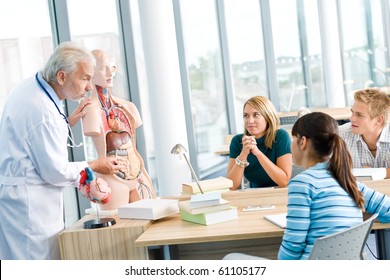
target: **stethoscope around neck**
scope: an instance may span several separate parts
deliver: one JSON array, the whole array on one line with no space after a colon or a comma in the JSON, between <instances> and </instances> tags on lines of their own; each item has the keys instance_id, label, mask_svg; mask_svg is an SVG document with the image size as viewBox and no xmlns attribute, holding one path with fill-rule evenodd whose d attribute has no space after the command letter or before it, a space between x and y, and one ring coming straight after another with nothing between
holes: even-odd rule
<instances>
[{"instance_id":1,"label":"stethoscope around neck","mask_svg":"<svg viewBox=\"0 0 390 280\"><path fill-rule=\"evenodd\" d=\"M62 113L58 106L49 93L39 80L38 75L38 73L36 73L35 78L39 86L51 101L55 106L58 112L64 119L67 124L68 130L71 133L68 133L68 138L70 142L70 143L67 144L67 146L72 148L77 147L77 148L82 146L83 144L84 143L75 144L73 133L69 124L68 118Z\"/></svg>"}]
</instances>

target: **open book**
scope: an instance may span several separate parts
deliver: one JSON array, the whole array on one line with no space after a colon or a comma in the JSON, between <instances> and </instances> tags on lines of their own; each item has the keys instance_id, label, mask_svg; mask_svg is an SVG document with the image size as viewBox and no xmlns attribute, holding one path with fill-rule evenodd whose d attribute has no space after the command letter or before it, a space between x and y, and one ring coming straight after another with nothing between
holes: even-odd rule
<instances>
[{"instance_id":1,"label":"open book","mask_svg":"<svg viewBox=\"0 0 390 280\"><path fill-rule=\"evenodd\" d=\"M281 213L279 214L275 214L263 216L265 217L263 218L278 226L284 229L285 228L286 228L287 221L286 217L287 213Z\"/></svg>"}]
</instances>

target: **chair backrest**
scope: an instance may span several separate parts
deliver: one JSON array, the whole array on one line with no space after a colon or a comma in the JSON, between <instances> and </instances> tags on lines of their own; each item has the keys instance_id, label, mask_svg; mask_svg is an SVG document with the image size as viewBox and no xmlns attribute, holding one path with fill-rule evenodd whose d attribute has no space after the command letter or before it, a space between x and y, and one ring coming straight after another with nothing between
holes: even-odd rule
<instances>
[{"instance_id":1,"label":"chair backrest","mask_svg":"<svg viewBox=\"0 0 390 280\"><path fill-rule=\"evenodd\" d=\"M310 260L363 260L363 250L374 221L379 214L374 214L368 219L358 225L342 231L316 239L309 257Z\"/></svg>"}]
</instances>

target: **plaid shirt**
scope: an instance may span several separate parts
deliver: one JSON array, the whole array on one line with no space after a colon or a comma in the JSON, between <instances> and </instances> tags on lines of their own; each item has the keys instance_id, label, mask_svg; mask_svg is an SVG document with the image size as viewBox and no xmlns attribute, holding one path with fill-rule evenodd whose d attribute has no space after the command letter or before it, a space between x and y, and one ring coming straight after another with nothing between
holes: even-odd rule
<instances>
[{"instance_id":1,"label":"plaid shirt","mask_svg":"<svg viewBox=\"0 0 390 280\"><path fill-rule=\"evenodd\" d=\"M339 133L346 143L349 148L353 161L354 168L372 167L375 168L390 168L390 135L389 126L387 126L383 129L381 134L377 143L377 147L376 156L374 157L370 151L366 143L362 139L361 135L353 134L351 127L351 123L349 122L339 127Z\"/></svg>"}]
</instances>

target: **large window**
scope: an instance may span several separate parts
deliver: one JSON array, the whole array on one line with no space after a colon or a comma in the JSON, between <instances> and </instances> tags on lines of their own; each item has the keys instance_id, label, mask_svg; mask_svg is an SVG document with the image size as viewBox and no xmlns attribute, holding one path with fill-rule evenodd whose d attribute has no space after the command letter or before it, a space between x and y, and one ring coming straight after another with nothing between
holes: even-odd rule
<instances>
[{"instance_id":1,"label":"large window","mask_svg":"<svg viewBox=\"0 0 390 280\"><path fill-rule=\"evenodd\" d=\"M353 98L353 90L371 87L380 87L389 86L389 76L390 72L387 64L388 50L388 46L386 46L384 33L381 0L374 0L370 1L364 0L345 0L339 1L341 30L342 54L344 69L344 79L350 81L348 100L350 106Z\"/></svg>"},{"instance_id":2,"label":"large window","mask_svg":"<svg viewBox=\"0 0 390 280\"><path fill-rule=\"evenodd\" d=\"M364 5L365 0L344 0L339 2L340 6L342 43L343 47L344 74L346 79L352 80L356 89L372 86L371 67L373 50L368 48L367 25L366 11ZM359 29L362 32L354 32Z\"/></svg>"},{"instance_id":3,"label":"large window","mask_svg":"<svg viewBox=\"0 0 390 280\"><path fill-rule=\"evenodd\" d=\"M114 65L118 68L114 78L114 86L112 90L113 95L117 96L124 99L129 99L129 94L126 81L126 74L122 57L119 33L117 8L115 0L86 0L82 1L72 0L67 0L67 4L69 19L69 30L72 41L78 42L90 50L101 49L107 53L113 60ZM84 156L87 161L96 159L98 157L91 137L84 137ZM75 160L82 160L81 155L80 148L74 148L72 152L80 157ZM81 204L81 208L89 207L90 202L83 199ZM78 127L71 129L77 131Z\"/></svg>"},{"instance_id":4,"label":"large window","mask_svg":"<svg viewBox=\"0 0 390 280\"><path fill-rule=\"evenodd\" d=\"M87 0L83 1L71 0L67 0L68 8L70 32L72 40L79 42L90 50L97 49L101 49L108 53L115 61L117 68L113 90L113 95L126 99L130 99L125 82L125 77L119 40L118 29L118 18L115 0ZM85 137L85 149L87 161L97 158L95 149L90 137Z\"/></svg>"},{"instance_id":5,"label":"large window","mask_svg":"<svg viewBox=\"0 0 390 280\"><path fill-rule=\"evenodd\" d=\"M371 26L372 35L371 43L373 51L373 55L374 65L373 69L372 69L374 73L373 77L374 85L380 87L386 86L390 86L390 70L389 65L386 64L389 62L389 54L388 50L385 45L384 26L384 21L382 16L384 9L381 5L382 1L378 0L368 2L371 4Z\"/></svg>"},{"instance_id":6,"label":"large window","mask_svg":"<svg viewBox=\"0 0 390 280\"><path fill-rule=\"evenodd\" d=\"M147 166L148 172L156 192L159 193L159 184L158 184L155 154L155 149L153 133L152 119L149 100L150 100L148 89L145 61L145 54L143 50L141 27L139 13L138 0L130 0L130 5L129 5L132 24L133 28L132 32L133 38L135 62L134 69L137 81L141 106L140 110L142 114L144 136L142 140L145 144L147 158L143 158Z\"/></svg>"},{"instance_id":7,"label":"large window","mask_svg":"<svg viewBox=\"0 0 390 280\"><path fill-rule=\"evenodd\" d=\"M306 106L307 102L306 93L306 87L301 55L297 8L296 0L274 0L270 2L273 42L274 47L279 93L280 107L281 111L290 111L301 106Z\"/></svg>"},{"instance_id":8,"label":"large window","mask_svg":"<svg viewBox=\"0 0 390 280\"><path fill-rule=\"evenodd\" d=\"M222 66L216 7L214 1L204 0L187 0L181 2L181 16L188 75L189 76L192 117L196 140L197 157L200 175L202 177L207 176L209 172L212 172L213 167L217 167L223 159L213 153L216 147L223 145L228 128L225 88Z\"/></svg>"},{"instance_id":9,"label":"large window","mask_svg":"<svg viewBox=\"0 0 390 280\"><path fill-rule=\"evenodd\" d=\"M315 1L293 0L272 0L270 3L270 13L272 24L272 32L274 43L274 47L278 85L279 87L279 106L281 111L297 111L301 106L316 107L322 107L326 106L326 96L324 90L322 67L321 44L321 39L319 33L318 9Z\"/></svg>"},{"instance_id":10,"label":"large window","mask_svg":"<svg viewBox=\"0 0 390 280\"><path fill-rule=\"evenodd\" d=\"M225 0L224 4L226 16L226 25L229 54L231 65L233 81L234 102L236 114L236 122L240 124L237 128L237 132L243 132L243 117L242 115L243 105L250 97L260 95L268 97L267 73L265 63L263 40L260 13L259 0L245 0L241 1L229 0Z\"/></svg>"},{"instance_id":11,"label":"large window","mask_svg":"<svg viewBox=\"0 0 390 280\"><path fill-rule=\"evenodd\" d=\"M299 17L300 17L300 25L302 30L300 35L302 54L302 59L304 67L306 84L308 91L308 102L305 106L314 107L323 107L327 105L326 95L325 91L322 54L321 43L321 39L319 27L319 19L317 1L306 0L301 1Z\"/></svg>"},{"instance_id":12,"label":"large window","mask_svg":"<svg viewBox=\"0 0 390 280\"><path fill-rule=\"evenodd\" d=\"M47 0L38 0L34 1L24 0L18 1L0 1L0 32L0 75L1 79L0 86L0 120L2 114L3 108L7 95L16 84L22 80L34 74L41 69L52 52L53 48L50 25L50 18L48 8ZM32 9L35 12L31 13Z\"/></svg>"}]
</instances>

